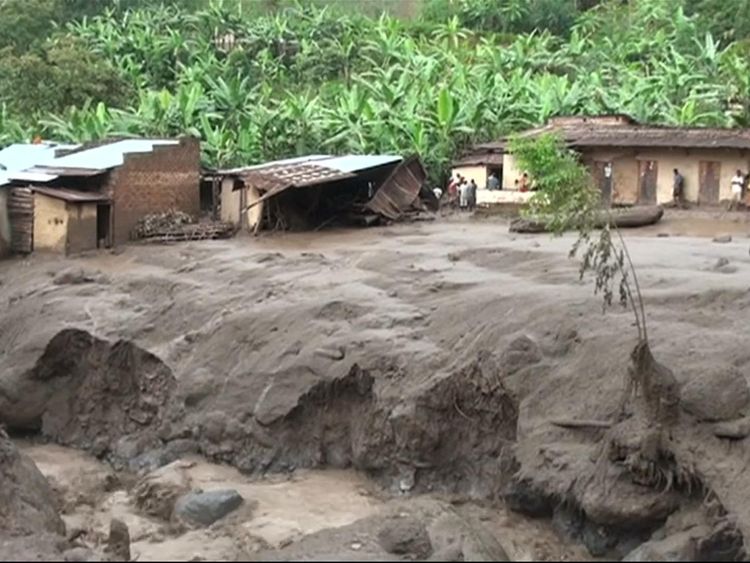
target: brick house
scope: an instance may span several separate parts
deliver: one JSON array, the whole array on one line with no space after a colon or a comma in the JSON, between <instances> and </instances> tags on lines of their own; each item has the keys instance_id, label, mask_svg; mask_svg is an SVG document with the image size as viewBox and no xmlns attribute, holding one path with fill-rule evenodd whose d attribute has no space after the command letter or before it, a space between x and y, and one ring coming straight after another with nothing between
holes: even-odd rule
<instances>
[{"instance_id":1,"label":"brick house","mask_svg":"<svg viewBox=\"0 0 750 563\"><path fill-rule=\"evenodd\" d=\"M69 152L41 166L36 166L11 175L15 193L12 199L25 209L32 208L32 214L21 215L9 207L12 227L19 233L33 233L20 245L14 245L16 249L27 252L38 248L72 253L99 247L107 247L128 241L137 222L146 215L175 209L197 217L200 210L200 145L197 139L183 138L178 140L129 139L100 144ZM53 238L54 244L49 244L50 237L46 235L36 241L34 236L51 229L61 233L63 225L77 225L75 233L68 232L64 240L59 237ZM88 218L95 206L95 221L77 222L73 216L85 212ZM49 198L67 202L65 206L49 206ZM44 197L46 204L35 206L34 201ZM54 198L55 189L61 190L61 198ZM55 208L54 218L47 210ZM32 225L24 225L23 221L31 221Z\"/></svg>"}]
</instances>

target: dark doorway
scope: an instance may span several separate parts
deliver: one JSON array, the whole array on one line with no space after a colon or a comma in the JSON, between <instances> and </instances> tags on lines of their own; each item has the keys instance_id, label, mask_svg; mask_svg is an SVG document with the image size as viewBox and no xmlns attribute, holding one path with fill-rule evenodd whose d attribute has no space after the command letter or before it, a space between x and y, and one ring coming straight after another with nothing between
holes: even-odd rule
<instances>
[{"instance_id":1,"label":"dark doorway","mask_svg":"<svg viewBox=\"0 0 750 563\"><path fill-rule=\"evenodd\" d=\"M202 214L209 215L213 215L214 213L215 183L213 178L204 178L200 184L200 209Z\"/></svg>"},{"instance_id":2,"label":"dark doorway","mask_svg":"<svg viewBox=\"0 0 750 563\"><path fill-rule=\"evenodd\" d=\"M97 206L97 248L109 248L111 245L111 204L101 204Z\"/></svg>"},{"instance_id":3,"label":"dark doorway","mask_svg":"<svg viewBox=\"0 0 750 563\"><path fill-rule=\"evenodd\" d=\"M490 175L494 173L498 179L500 183L499 188L501 191L503 188L503 168L494 166L492 167L488 167L487 175L488 179Z\"/></svg>"},{"instance_id":4,"label":"dark doorway","mask_svg":"<svg viewBox=\"0 0 750 563\"><path fill-rule=\"evenodd\" d=\"M699 170L700 178L698 203L710 205L719 203L720 178L721 170L721 165L719 162L707 161L701 161L699 164Z\"/></svg>"},{"instance_id":5,"label":"dark doorway","mask_svg":"<svg viewBox=\"0 0 750 563\"><path fill-rule=\"evenodd\" d=\"M638 202L644 204L656 204L657 200L657 191L658 165L656 161L643 160L645 161L639 161L639 195Z\"/></svg>"},{"instance_id":6,"label":"dark doorway","mask_svg":"<svg viewBox=\"0 0 750 563\"><path fill-rule=\"evenodd\" d=\"M599 188L601 195L601 199L603 207L610 207L612 198L613 168L611 162L599 161L595 161L593 166L592 173L595 185Z\"/></svg>"}]
</instances>

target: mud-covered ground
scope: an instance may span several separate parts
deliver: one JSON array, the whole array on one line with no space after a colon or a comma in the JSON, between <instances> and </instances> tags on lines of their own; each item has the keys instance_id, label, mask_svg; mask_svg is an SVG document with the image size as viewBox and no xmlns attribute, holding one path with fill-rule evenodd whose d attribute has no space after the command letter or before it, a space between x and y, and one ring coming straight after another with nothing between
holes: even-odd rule
<instances>
[{"instance_id":1,"label":"mud-covered ground","mask_svg":"<svg viewBox=\"0 0 750 563\"><path fill-rule=\"evenodd\" d=\"M250 540L204 556L232 558L246 552L283 558L313 557L383 558L382 545L368 536L375 505L400 512L392 503L412 503L430 531L433 555L440 550L434 524L469 498L473 503L504 502L541 522L473 504L461 522L479 522L512 559L580 557L569 542L585 545L594 556L622 557L650 538L656 549L691 549L694 556L735 549L750 528L750 479L743 471L748 458L743 431L750 399L746 380L750 358L747 336L750 295L750 227L742 215L689 217L685 212L670 212L661 224L626 234L647 307L649 334L656 359L672 369L683 389L684 415L673 434L674 464L695 480L696 490L634 482L617 462L597 472L597 453L604 431L593 428L569 429L552 423L561 419L611 420L620 399L635 333L630 312L616 309L603 314L590 280L578 281L577 263L566 258L573 238L509 234L503 221L455 218L375 229L291 234L165 246L136 246L70 259L43 256L0 262L0 301L5 309L0 327L0 419L10 430L86 451L134 481L104 492L80 526L103 527L102 501L131 506L134 482L170 463L222 463L241 471L247 498L263 505L263 475L285 475L322 495L312 502L327 514L325 495L359 490L358 479L366 479L379 493L352 502L351 517L343 521L319 515L321 525L289 525L302 530L276 543L258 533L258 508L235 514L226 529L242 525ZM143 558L187 555L192 542L209 545L201 535L152 522L155 528L133 543ZM343 478L305 472L310 468L358 471ZM538 546L513 547L530 529L540 538ZM735 425L731 438L716 436L719 419ZM59 466L31 450L43 473ZM68 525L81 511L74 501L63 515ZM711 237L732 232L732 242L716 243ZM155 537L166 552L145 547ZM240 473L216 478L236 483ZM503 525L496 518L518 519Z\"/></svg>"}]
</instances>

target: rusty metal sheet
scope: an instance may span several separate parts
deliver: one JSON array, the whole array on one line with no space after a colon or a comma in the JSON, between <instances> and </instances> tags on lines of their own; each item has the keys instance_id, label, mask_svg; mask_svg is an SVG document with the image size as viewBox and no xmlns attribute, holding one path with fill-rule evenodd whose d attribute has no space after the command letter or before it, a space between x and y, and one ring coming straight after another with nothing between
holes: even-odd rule
<instances>
[{"instance_id":1,"label":"rusty metal sheet","mask_svg":"<svg viewBox=\"0 0 750 563\"><path fill-rule=\"evenodd\" d=\"M310 162L297 164L270 166L238 175L246 186L252 186L262 192L281 191L290 187L305 187L333 182L354 177L355 174L324 167Z\"/></svg>"},{"instance_id":2,"label":"rusty metal sheet","mask_svg":"<svg viewBox=\"0 0 750 563\"><path fill-rule=\"evenodd\" d=\"M426 172L419 157L412 156L397 166L379 188L371 200L367 203L366 207L373 212L378 213L392 220L400 218L403 214L412 209L419 196L420 191L427 178Z\"/></svg>"}]
</instances>

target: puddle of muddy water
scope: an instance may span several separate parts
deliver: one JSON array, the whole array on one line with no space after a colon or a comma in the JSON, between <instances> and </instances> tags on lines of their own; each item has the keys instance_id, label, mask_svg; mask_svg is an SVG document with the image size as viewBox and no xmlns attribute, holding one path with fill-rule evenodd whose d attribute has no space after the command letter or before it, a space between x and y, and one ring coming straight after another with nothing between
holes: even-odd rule
<instances>
[{"instance_id":1,"label":"puddle of muddy water","mask_svg":"<svg viewBox=\"0 0 750 563\"><path fill-rule=\"evenodd\" d=\"M213 464L199 458L185 458L178 466L189 478L193 489L211 490L222 489L236 489L246 501L243 508L205 530L192 530L178 536L171 536L166 523L143 515L138 512L128 491L120 489L107 492L104 485L112 471L103 463L79 451L54 445L20 444L23 451L31 457L62 497L65 522L69 532L74 529L91 530L86 540L100 544L107 535L110 518L119 518L127 524L131 535L131 549L133 557L140 561L171 561L188 560L197 557L216 560L235 560L262 547L279 547L322 529L343 526L373 514L382 505L369 481L355 472L336 470L314 471L298 471L289 476L279 475L261 479L249 479L230 467Z\"/></svg>"},{"instance_id":2,"label":"puddle of muddy water","mask_svg":"<svg viewBox=\"0 0 750 563\"><path fill-rule=\"evenodd\" d=\"M83 542L92 547L100 547L105 543L111 519L118 518L127 524L130 533L132 558L140 561L241 560L260 550L283 547L322 530L343 527L378 513L388 504L389 498L364 476L352 470L298 470L292 474L253 478L246 477L232 467L210 463L199 457L188 457L169 465L170 471L180 471L187 477L193 490L236 489L246 501L242 507L206 529L177 530L164 521L146 516L137 510L132 493L133 479L120 479L108 465L80 451L55 445L43 445L21 441L20 448L33 459L60 497L64 519L69 534L81 530ZM503 539L503 544L512 560L579 560L587 558L585 552L564 542L543 521L529 521L498 506L486 519Z\"/></svg>"}]
</instances>

